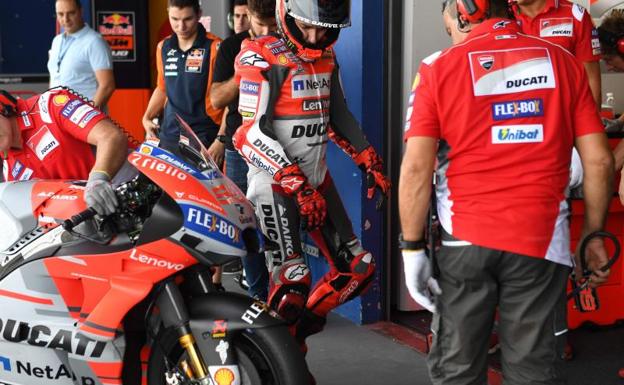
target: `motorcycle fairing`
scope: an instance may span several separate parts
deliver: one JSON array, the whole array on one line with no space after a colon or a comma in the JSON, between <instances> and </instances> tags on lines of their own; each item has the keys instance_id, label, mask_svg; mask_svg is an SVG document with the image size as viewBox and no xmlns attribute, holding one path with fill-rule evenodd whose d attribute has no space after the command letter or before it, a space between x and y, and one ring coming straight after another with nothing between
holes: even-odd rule
<instances>
[{"instance_id":1,"label":"motorcycle fairing","mask_svg":"<svg viewBox=\"0 0 624 385\"><path fill-rule=\"evenodd\" d=\"M72 181L54 180L41 180L34 183L31 195L32 211L36 218L38 218L39 224L52 223L60 222L87 208L84 198L84 186L78 185Z\"/></svg>"},{"instance_id":2,"label":"motorcycle fairing","mask_svg":"<svg viewBox=\"0 0 624 385\"><path fill-rule=\"evenodd\" d=\"M228 292L226 293L210 293L192 300L188 307L190 319L190 326L197 344L201 351L204 359L209 362L222 364L208 367L211 375L215 379L220 369L222 374L229 377L233 384L239 384L241 376L238 370L236 353L233 347L233 338L243 330L250 329L272 327L283 324L272 311L268 309L267 305L242 294Z\"/></svg>"},{"instance_id":3,"label":"motorcycle fairing","mask_svg":"<svg viewBox=\"0 0 624 385\"><path fill-rule=\"evenodd\" d=\"M0 234L0 250L5 250L39 225L61 221L85 209L86 205L83 199L84 187L76 184L72 181L56 180L35 180L15 182L0 183L0 222L3 228ZM10 202L9 206L2 202Z\"/></svg>"},{"instance_id":4,"label":"motorcycle fairing","mask_svg":"<svg viewBox=\"0 0 624 385\"><path fill-rule=\"evenodd\" d=\"M123 336L107 343L90 338L79 333L74 325L80 310L68 305L56 282L49 276L45 262L50 259L40 259L29 262L0 281L0 361L0 382L8 382L21 385L42 385L47 384L74 385L74 376L82 384L81 379L85 377L85 384L120 384L121 369L118 375L111 375L110 366L121 368L124 347ZM49 378L49 372L53 374L56 380Z\"/></svg>"},{"instance_id":5,"label":"motorcycle fairing","mask_svg":"<svg viewBox=\"0 0 624 385\"><path fill-rule=\"evenodd\" d=\"M152 288L154 284L187 267L197 263L182 247L168 240L163 240L142 245L131 250L105 255L80 255L69 257L47 258L45 264L51 276L69 308L73 309L72 315L79 323L79 329L84 335L99 341L109 341L118 333L117 329L126 313L135 305L145 298Z\"/></svg>"},{"instance_id":6,"label":"motorcycle fairing","mask_svg":"<svg viewBox=\"0 0 624 385\"><path fill-rule=\"evenodd\" d=\"M189 244L182 239L188 234L197 239L194 249L202 253L211 253L215 255L244 257L248 253L241 233L246 229L257 229L255 216L253 209L237 187L221 174L218 169L209 168L201 172L181 161L177 156L170 152L145 142L137 151L129 156L129 162L160 186L183 209L184 225L172 238L184 244Z\"/></svg>"},{"instance_id":7,"label":"motorcycle fairing","mask_svg":"<svg viewBox=\"0 0 624 385\"><path fill-rule=\"evenodd\" d=\"M184 215L184 227L201 234L207 231L211 233L211 238L215 239L227 245L232 245L239 249L243 250L245 247L241 234L240 228L221 216L212 213L199 205L179 202Z\"/></svg>"},{"instance_id":8,"label":"motorcycle fairing","mask_svg":"<svg viewBox=\"0 0 624 385\"><path fill-rule=\"evenodd\" d=\"M156 147L143 144L138 152L131 153L128 158L129 162L158 185L173 198L177 200L182 198L186 195L201 197L201 203L209 207L213 210L223 215L227 214L219 202L195 176L188 172L152 155L152 153L157 155L165 151ZM149 153L146 149L151 149Z\"/></svg>"},{"instance_id":9,"label":"motorcycle fairing","mask_svg":"<svg viewBox=\"0 0 624 385\"><path fill-rule=\"evenodd\" d=\"M28 346L22 346L18 349L11 343L0 341L0 365L0 382L17 385L86 385L121 384L121 370L122 364L121 357L116 357L117 362L98 363L86 358L73 358L65 353L57 350L40 348ZM119 367L119 373L109 369L115 366Z\"/></svg>"}]
</instances>

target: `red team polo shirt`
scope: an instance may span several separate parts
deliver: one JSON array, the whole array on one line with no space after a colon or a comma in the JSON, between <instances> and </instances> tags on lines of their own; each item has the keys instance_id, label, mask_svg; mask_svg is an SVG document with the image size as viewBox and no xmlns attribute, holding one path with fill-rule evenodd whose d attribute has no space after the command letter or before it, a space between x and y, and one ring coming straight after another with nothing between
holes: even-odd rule
<instances>
[{"instance_id":1,"label":"red team polo shirt","mask_svg":"<svg viewBox=\"0 0 624 385\"><path fill-rule=\"evenodd\" d=\"M566 0L546 0L546 6L542 12L532 19L520 13L518 6L514 5L514 14L522 31L527 34L545 39L553 43L560 45L569 51L581 62L591 62L600 60L601 50L597 31L592 22L591 17L582 6L570 2Z\"/></svg>"},{"instance_id":2,"label":"red team polo shirt","mask_svg":"<svg viewBox=\"0 0 624 385\"><path fill-rule=\"evenodd\" d=\"M408 111L405 140L415 136L439 137L448 144L447 163L442 160L439 166L438 205L442 225L449 234L477 245L551 260L569 265L571 261L563 259L569 252L566 235L564 190L569 180L570 156L575 136L604 132L588 86L584 69L570 53L544 40L522 34L514 22L501 19L488 20L474 28L465 42L433 55L423 61L416 77Z\"/></svg>"},{"instance_id":3,"label":"red team polo shirt","mask_svg":"<svg viewBox=\"0 0 624 385\"><path fill-rule=\"evenodd\" d=\"M19 150L12 149L6 154L2 154L4 165L5 180L54 179L86 179L95 161L93 150L87 142L87 137L92 128L100 121L106 118L104 114L69 91L62 89L56 89L18 102L18 114L17 121L22 137L23 148Z\"/></svg>"}]
</instances>

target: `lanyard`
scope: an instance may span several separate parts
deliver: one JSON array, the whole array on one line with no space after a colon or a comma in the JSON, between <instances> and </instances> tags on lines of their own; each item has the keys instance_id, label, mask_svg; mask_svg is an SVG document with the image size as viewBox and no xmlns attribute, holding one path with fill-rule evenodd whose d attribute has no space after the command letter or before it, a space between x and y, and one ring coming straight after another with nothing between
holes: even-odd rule
<instances>
[{"instance_id":1,"label":"lanyard","mask_svg":"<svg viewBox=\"0 0 624 385\"><path fill-rule=\"evenodd\" d=\"M58 56L57 65L57 73L60 73L60 67L63 60L70 46L73 42L75 38L71 36L64 35L61 40L61 44Z\"/></svg>"}]
</instances>

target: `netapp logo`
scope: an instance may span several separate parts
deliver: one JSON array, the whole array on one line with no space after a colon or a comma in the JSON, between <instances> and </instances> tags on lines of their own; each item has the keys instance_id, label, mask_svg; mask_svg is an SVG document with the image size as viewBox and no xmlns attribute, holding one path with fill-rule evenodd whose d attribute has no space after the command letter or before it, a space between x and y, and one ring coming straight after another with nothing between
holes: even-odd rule
<instances>
[{"instance_id":1,"label":"netapp logo","mask_svg":"<svg viewBox=\"0 0 624 385\"><path fill-rule=\"evenodd\" d=\"M308 75L298 75L293 77L292 86L292 98L299 98L319 96L329 96L330 92L330 73L322 73L324 74Z\"/></svg>"},{"instance_id":2,"label":"netapp logo","mask_svg":"<svg viewBox=\"0 0 624 385\"><path fill-rule=\"evenodd\" d=\"M77 383L78 378L69 368L62 364L58 367L53 367L49 365L39 367L32 364L33 363L17 360L13 360L14 366L10 358L0 356L0 364L4 371L11 372L15 371L18 375L25 375L30 377L43 378L51 380L67 379L72 380ZM90 377L80 376L80 383L83 385L93 385L96 383L94 379Z\"/></svg>"},{"instance_id":3,"label":"netapp logo","mask_svg":"<svg viewBox=\"0 0 624 385\"><path fill-rule=\"evenodd\" d=\"M292 131L291 138L297 138L306 137L310 138L318 136L322 136L326 134L327 130L327 123L316 123L314 124L309 124L305 126L303 125L295 125Z\"/></svg>"},{"instance_id":4,"label":"netapp logo","mask_svg":"<svg viewBox=\"0 0 624 385\"><path fill-rule=\"evenodd\" d=\"M330 100L325 98L326 99L312 100L304 100L302 103L302 110L305 111L316 111L325 110L329 109L330 105Z\"/></svg>"},{"instance_id":5,"label":"netapp logo","mask_svg":"<svg viewBox=\"0 0 624 385\"><path fill-rule=\"evenodd\" d=\"M519 125L497 126L492 126L492 143L495 144L532 143L543 142L543 126L539 123L534 125Z\"/></svg>"},{"instance_id":6,"label":"netapp logo","mask_svg":"<svg viewBox=\"0 0 624 385\"><path fill-rule=\"evenodd\" d=\"M492 111L494 120L501 120L528 117L538 117L544 115L543 106L543 99L530 99L528 100L524 100L496 103L492 104Z\"/></svg>"}]
</instances>

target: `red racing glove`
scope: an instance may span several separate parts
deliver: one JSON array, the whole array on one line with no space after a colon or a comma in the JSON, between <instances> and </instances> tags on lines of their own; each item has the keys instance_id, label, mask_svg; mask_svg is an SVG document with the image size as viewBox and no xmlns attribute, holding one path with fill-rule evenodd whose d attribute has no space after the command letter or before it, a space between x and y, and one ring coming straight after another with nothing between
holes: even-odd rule
<instances>
[{"instance_id":1,"label":"red racing glove","mask_svg":"<svg viewBox=\"0 0 624 385\"><path fill-rule=\"evenodd\" d=\"M367 199L372 199L377 187L383 195L387 197L392 183L389 180L383 173L383 162L382 158L378 156L373 147L369 146L353 158L356 164L363 171L367 173L367 185L368 189L367 194Z\"/></svg>"},{"instance_id":2,"label":"red racing glove","mask_svg":"<svg viewBox=\"0 0 624 385\"><path fill-rule=\"evenodd\" d=\"M309 230L313 230L321 226L324 222L326 214L326 203L324 197L308 183L307 179L297 164L292 164L276 172L274 180L278 182L284 191L290 196L294 197L298 207L304 229Z\"/></svg>"},{"instance_id":3,"label":"red racing glove","mask_svg":"<svg viewBox=\"0 0 624 385\"><path fill-rule=\"evenodd\" d=\"M353 159L358 155L354 147L350 143L349 141L342 137L338 135L331 129L328 129L328 136L330 140L331 140L348 155Z\"/></svg>"}]
</instances>

